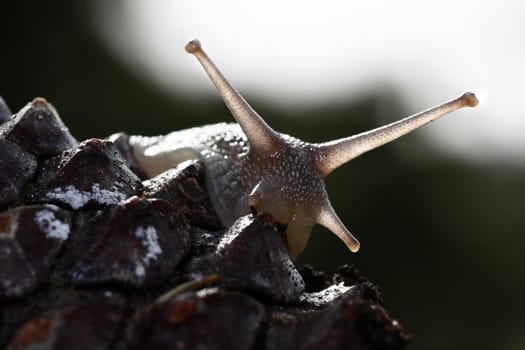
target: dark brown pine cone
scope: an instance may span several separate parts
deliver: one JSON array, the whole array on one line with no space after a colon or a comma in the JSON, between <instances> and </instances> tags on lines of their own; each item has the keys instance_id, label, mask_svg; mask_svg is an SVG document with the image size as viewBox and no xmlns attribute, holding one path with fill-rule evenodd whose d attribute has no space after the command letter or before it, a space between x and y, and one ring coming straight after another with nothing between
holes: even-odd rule
<instances>
[{"instance_id":1,"label":"dark brown pine cone","mask_svg":"<svg viewBox=\"0 0 525 350\"><path fill-rule=\"evenodd\" d=\"M93 139L78 143L46 100L38 97L10 119L10 111L0 97L0 348L17 349L372 349L403 349L408 339L400 325L390 318L380 305L377 289L350 267L342 267L331 280L308 266L299 272L290 259L281 227L273 227L265 218L251 215L239 218L231 227L223 228L210 203L204 184L204 168L199 161L188 161L152 179L144 179L144 173L132 159L125 134L115 134L108 140Z\"/></svg>"}]
</instances>

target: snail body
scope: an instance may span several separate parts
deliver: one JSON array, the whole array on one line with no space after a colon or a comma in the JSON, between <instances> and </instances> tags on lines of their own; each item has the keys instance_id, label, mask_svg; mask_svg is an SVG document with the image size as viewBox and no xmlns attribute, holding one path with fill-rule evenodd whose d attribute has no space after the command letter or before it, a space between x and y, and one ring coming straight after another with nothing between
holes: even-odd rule
<instances>
[{"instance_id":1,"label":"snail body","mask_svg":"<svg viewBox=\"0 0 525 350\"><path fill-rule=\"evenodd\" d=\"M193 128L155 137L130 136L130 144L137 161L149 176L154 176L188 159L197 159L204 163L206 174L206 185L214 208L225 226L231 225L237 218L250 212L251 208L271 215L277 222L287 225L286 234L291 256L295 259L307 243L311 229L317 223L323 225L339 237L353 253L359 249L359 243L340 220L331 205L322 180L335 169L361 154L394 140L446 114L463 107L477 105L477 100L473 93L467 93L454 100L379 128L350 137L323 143L309 143L275 131L260 117L224 77L202 49L198 40L193 40L186 45L186 51L196 56L215 85L238 124L222 123Z\"/></svg>"},{"instance_id":2,"label":"snail body","mask_svg":"<svg viewBox=\"0 0 525 350\"><path fill-rule=\"evenodd\" d=\"M239 217L247 213L242 204L238 200L240 195L246 197L245 191L254 183L245 174L244 170L249 164L243 155L248 153L248 146L247 139L237 124L218 123L174 132L165 135L153 137L131 136L129 141L133 148L135 158L148 175L152 177L184 161L192 159L199 159L205 166L207 191L215 209L225 226L229 226Z\"/></svg>"},{"instance_id":3,"label":"snail body","mask_svg":"<svg viewBox=\"0 0 525 350\"><path fill-rule=\"evenodd\" d=\"M134 152L134 157L150 178L186 160L197 159L204 164L206 171L206 185L212 204L224 226L229 226L239 217L249 213L251 205L256 206L256 202L260 202L259 210L269 212L279 222L288 223L287 234L292 257L303 250L308 237L302 239L290 236L308 234L315 221L310 220L300 212L292 213L285 203L281 203L277 193L282 192L289 198L293 198L295 209L305 204L312 205L316 198L323 196L324 183L314 167L314 159L308 156L308 144L285 134L278 135L290 145L270 155L250 153L249 141L238 124L226 123L219 123L173 132L166 135L153 137L131 136L129 140ZM263 193L271 200L266 202L259 198ZM309 229L303 228L307 221ZM295 152L285 152L290 149Z\"/></svg>"}]
</instances>

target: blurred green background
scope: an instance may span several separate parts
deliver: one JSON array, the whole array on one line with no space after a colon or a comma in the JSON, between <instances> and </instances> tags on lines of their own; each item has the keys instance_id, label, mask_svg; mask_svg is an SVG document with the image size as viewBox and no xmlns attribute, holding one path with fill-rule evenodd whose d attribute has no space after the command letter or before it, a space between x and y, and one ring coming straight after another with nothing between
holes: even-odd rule
<instances>
[{"instance_id":1,"label":"blurred green background","mask_svg":"<svg viewBox=\"0 0 525 350\"><path fill-rule=\"evenodd\" d=\"M525 204L525 168L495 159L482 165L440 153L425 143L422 135L416 133L357 159L330 175L326 184L332 203L341 218L362 243L362 251L351 255L337 238L321 228L316 228L307 249L297 264L308 263L332 273L339 264L354 264L380 288L386 309L414 336L408 349L525 349L525 256L524 252ZM2 37L0 48L0 93L14 113L36 96L42 96L55 105L65 123L79 140L94 137L104 137L116 131L148 135L167 133L172 130L231 119L219 98L190 98L163 91L150 82L139 79L106 49L94 33L90 2L60 0L51 2L25 1L3 2L0 6L0 22ZM392 116L402 117L410 113L396 96L395 85L380 91L375 91L350 104L320 105L308 111L301 110L301 118L286 118L293 110L282 111L248 96L247 98L275 129L309 141L325 141L376 127L373 117L386 107ZM173 49L180 49L184 43L178 43Z\"/></svg>"}]
</instances>

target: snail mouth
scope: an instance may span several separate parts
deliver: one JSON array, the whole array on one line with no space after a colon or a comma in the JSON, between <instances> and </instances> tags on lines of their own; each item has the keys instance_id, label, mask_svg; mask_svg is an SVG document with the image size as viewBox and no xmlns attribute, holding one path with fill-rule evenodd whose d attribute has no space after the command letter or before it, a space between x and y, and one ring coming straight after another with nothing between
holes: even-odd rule
<instances>
[{"instance_id":1,"label":"snail mouth","mask_svg":"<svg viewBox=\"0 0 525 350\"><path fill-rule=\"evenodd\" d=\"M268 180L261 180L252 190L248 196L248 205L252 208L259 212L263 212L267 213L273 217L275 221L285 225L289 223L293 217L293 211L295 207L290 201L282 190L282 186L272 183Z\"/></svg>"}]
</instances>

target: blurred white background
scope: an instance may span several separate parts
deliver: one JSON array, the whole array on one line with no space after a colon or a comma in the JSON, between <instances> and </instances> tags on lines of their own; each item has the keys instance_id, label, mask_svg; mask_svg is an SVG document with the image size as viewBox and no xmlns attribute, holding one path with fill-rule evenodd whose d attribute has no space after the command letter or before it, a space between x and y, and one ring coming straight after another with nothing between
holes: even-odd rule
<instances>
[{"instance_id":1,"label":"blurred white background","mask_svg":"<svg viewBox=\"0 0 525 350\"><path fill-rule=\"evenodd\" d=\"M271 101L278 108L307 108L313 105L354 99L385 84L395 88L411 110L417 112L455 97L468 90L474 91L480 100L480 106L474 111L462 111L423 131L436 146L460 154L471 160L482 162L498 159L522 165L525 159L525 109L521 101L522 87L525 80L525 3L514 0L491 2L445 0L429 2L411 0L389 1L331 1L323 2L302 0L251 2L230 0L214 1L121 0L117 1L99 1L96 11L99 34L108 47L139 74L179 93L215 94L214 89L198 64L182 48L190 38L198 38L222 71L245 96ZM403 117L386 112L379 125Z\"/></svg>"}]
</instances>

